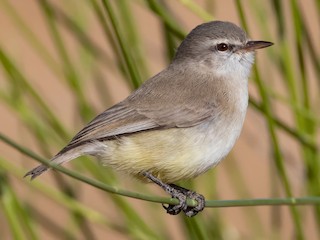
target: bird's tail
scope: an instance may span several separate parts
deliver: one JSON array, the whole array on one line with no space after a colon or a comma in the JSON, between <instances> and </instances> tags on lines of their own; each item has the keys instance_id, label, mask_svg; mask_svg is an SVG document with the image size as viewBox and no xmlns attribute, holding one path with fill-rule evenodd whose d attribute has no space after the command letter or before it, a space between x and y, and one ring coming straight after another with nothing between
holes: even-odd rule
<instances>
[{"instance_id":1,"label":"bird's tail","mask_svg":"<svg viewBox=\"0 0 320 240\"><path fill-rule=\"evenodd\" d=\"M67 162L72 160L84 154L80 151L79 152L77 148L75 148L63 153L59 153L50 160L50 163L57 165L60 165ZM50 169L50 166L49 166L42 164L31 170L24 175L24 177L31 176L31 180L37 177L46 171Z\"/></svg>"},{"instance_id":2,"label":"bird's tail","mask_svg":"<svg viewBox=\"0 0 320 240\"><path fill-rule=\"evenodd\" d=\"M92 142L94 143L89 143L64 151L64 149L55 156L50 160L51 163L56 165L60 165L76 158L83 155L97 155L100 153L105 151L106 147L104 144L96 142ZM50 166L49 166L42 164L26 173L24 177L31 176L31 180L37 177L43 173L44 172L50 169Z\"/></svg>"}]
</instances>

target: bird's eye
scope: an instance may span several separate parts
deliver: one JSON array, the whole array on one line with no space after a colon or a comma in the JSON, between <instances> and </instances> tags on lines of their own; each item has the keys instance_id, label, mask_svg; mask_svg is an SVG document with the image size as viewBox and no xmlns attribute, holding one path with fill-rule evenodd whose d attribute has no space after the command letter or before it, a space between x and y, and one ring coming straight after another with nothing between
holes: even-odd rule
<instances>
[{"instance_id":1,"label":"bird's eye","mask_svg":"<svg viewBox=\"0 0 320 240\"><path fill-rule=\"evenodd\" d=\"M221 43L217 45L217 50L220 51L225 51L229 49L229 46L225 43Z\"/></svg>"}]
</instances>

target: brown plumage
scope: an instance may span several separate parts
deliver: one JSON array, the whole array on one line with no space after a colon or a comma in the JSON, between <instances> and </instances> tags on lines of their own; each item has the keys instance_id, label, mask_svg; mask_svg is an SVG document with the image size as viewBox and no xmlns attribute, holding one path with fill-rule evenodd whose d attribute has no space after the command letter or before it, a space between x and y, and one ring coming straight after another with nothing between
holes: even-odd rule
<instances>
[{"instance_id":1,"label":"brown plumage","mask_svg":"<svg viewBox=\"0 0 320 240\"><path fill-rule=\"evenodd\" d=\"M159 185L173 197L179 199L179 205L169 205L166 209L169 214L178 214L182 209L187 216L193 216L204 209L204 196L168 183L172 183L182 179L193 178L206 171L217 164L228 154L240 134L248 104L248 79L254 59L254 50L273 45L269 42L248 40L244 31L232 23L215 21L202 24L192 30L179 47L172 63L164 70L148 80L138 89L123 101L106 110L94 119L72 139L70 143L50 160L55 164L61 164L83 155L91 155L97 157L102 163L115 169L145 180L149 180ZM25 174L35 178L48 169L46 165L41 165ZM199 204L193 208L188 207L186 203L187 198L195 199Z\"/></svg>"},{"instance_id":2,"label":"brown plumage","mask_svg":"<svg viewBox=\"0 0 320 240\"><path fill-rule=\"evenodd\" d=\"M254 58L254 50L271 45L267 42L251 42L247 40L245 32L234 24L226 22L215 21L199 25L189 34L179 47L172 63L164 70L147 81L123 101L106 110L94 119L72 139L70 143L51 159L52 163L61 164L83 155L90 155L95 156L108 165L138 177L143 173L147 171L167 182L193 177L198 175L215 165L230 151L240 133L245 115L248 101L247 81ZM44 164L26 173L34 179L49 168ZM228 47L227 51L220 49L221 43Z\"/></svg>"}]
</instances>

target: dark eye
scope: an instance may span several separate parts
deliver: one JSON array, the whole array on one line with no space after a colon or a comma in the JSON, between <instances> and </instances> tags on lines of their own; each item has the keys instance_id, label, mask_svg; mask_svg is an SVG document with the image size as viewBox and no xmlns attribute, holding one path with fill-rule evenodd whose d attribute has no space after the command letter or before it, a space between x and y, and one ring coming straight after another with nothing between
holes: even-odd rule
<instances>
[{"instance_id":1,"label":"dark eye","mask_svg":"<svg viewBox=\"0 0 320 240\"><path fill-rule=\"evenodd\" d=\"M217 45L217 50L220 51L225 51L229 49L229 46L225 43L221 43Z\"/></svg>"}]
</instances>

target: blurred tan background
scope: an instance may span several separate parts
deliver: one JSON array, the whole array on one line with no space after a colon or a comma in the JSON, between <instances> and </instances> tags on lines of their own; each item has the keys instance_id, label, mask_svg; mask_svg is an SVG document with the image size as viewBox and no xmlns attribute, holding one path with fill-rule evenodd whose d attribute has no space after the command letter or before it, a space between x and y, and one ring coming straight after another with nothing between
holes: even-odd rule
<instances>
[{"instance_id":1,"label":"blurred tan background","mask_svg":"<svg viewBox=\"0 0 320 240\"><path fill-rule=\"evenodd\" d=\"M261 114L249 107L247 116L241 136L229 157L215 169L196 179L197 192L201 192L202 188L197 183L203 181L209 181L212 176L218 184L216 190L220 199L249 198L267 198L272 196L274 190L269 183L273 182L277 183L277 179L273 179L275 171L269 144L269 139L265 121ZM132 88L117 69L113 54L103 35L102 31L91 12L83 9L86 5L81 1L55 1L54 3L66 12L71 9L70 13L79 15L79 21L84 21L88 32L91 37L108 55L108 64L104 63L93 65L94 61L87 56L82 60L82 52L77 51L74 40L67 31L63 30L67 48L72 51L70 57L75 62L88 68L80 70L80 74L90 96L90 102L95 106L94 111L98 113L129 95ZM76 103L74 98L69 95L64 82L60 80L48 68L34 52L16 27L5 8L0 3L0 43L3 48L14 57L14 61L28 77L39 92L43 93L53 112L61 118L68 128L74 134L84 126L84 122L78 119L75 110ZM165 56L160 23L156 16L147 9L141 1L132 1L134 17L139 26L138 30L143 38L143 51L146 55L150 76L160 71L168 64ZM42 221L50 221L59 226L67 228L73 226L64 226L64 219L67 217L64 208L27 186L35 183L22 179L11 178L19 192L20 197L31 203L36 203L36 209L48 218ZM11 4L38 38L46 47L54 59L58 61L51 39L36 1L26 1L12 0ZM37 145L15 112L0 101L1 126L0 131L24 146L41 155ZM251 207L246 208L232 207L234 208L205 209L203 215L207 212L215 211L224 216L224 222L226 226L225 239L245 239L252 230L244 219L244 212L252 211ZM285 134L280 133L283 146L282 150L286 158L285 166L294 187L294 194L299 197L305 193L301 185L304 174L297 147L297 143ZM292 239L292 220L287 207L254 207L254 213L260 216L266 232L271 231L271 226L279 221L279 229L287 229L280 232L276 239ZM83 203L110 217L110 220L121 221L117 214L97 189L77 183L71 183L79 186L79 197ZM184 239L177 218L165 214L160 205L132 199L127 200L143 212L148 210L150 206L154 208L170 230L169 235L172 239ZM216 19L230 21L240 25L234 1L230 0L216 1L208 12L213 12ZM183 24L182 28L187 32L203 21L177 1L166 1L171 9ZM34 167L37 163L33 160L29 159L0 141L1 156L15 164L26 169ZM315 38L319 40L319 18L313 8L312 0L305 0L301 5L304 9L306 19L313 30ZM315 239L316 226L313 224L311 207L298 207L304 214L304 226L307 239ZM278 81L277 76L267 65L267 51L260 51L256 57L261 74L267 74L273 84ZM250 37L256 40L276 41L271 37L267 39L254 22L255 14L247 10L246 15L249 21ZM122 235L102 227L93 226L95 236L99 239L127 239ZM107 87L105 105L96 96L96 87L92 86L91 79L95 77L101 77ZM230 176L229 171L241 172L249 195L245 191L238 193ZM0 211L0 239L14 239L9 236L8 226ZM281 118L289 122L293 120L284 106L280 105L276 108ZM274 32L274 17L272 9L265 9L267 17L266 22ZM51 172L42 176L37 181L55 185L55 181ZM66 139L51 147L52 156L71 139ZM131 180L124 176L118 188L132 188ZM56 239L53 233L41 229L42 239ZM150 186L152 194L157 195L167 196L155 187ZM5 76L0 70L0 89L7 86L4 80ZM256 88L252 83L250 89L251 96L258 97ZM243 1L244 6L260 3L260 1ZM151 226L157 223L152 219L147 219ZM208 200L214 199L215 195L205 195ZM279 47L275 41L274 52ZM279 80L279 91L283 88ZM280 191L278 197L284 196ZM133 191L139 191L139 189L129 189ZM281 219L274 219L277 215ZM85 239L82 235L78 239ZM201 4L203 1L194 1ZM272 233L266 234L271 237Z\"/></svg>"}]
</instances>

